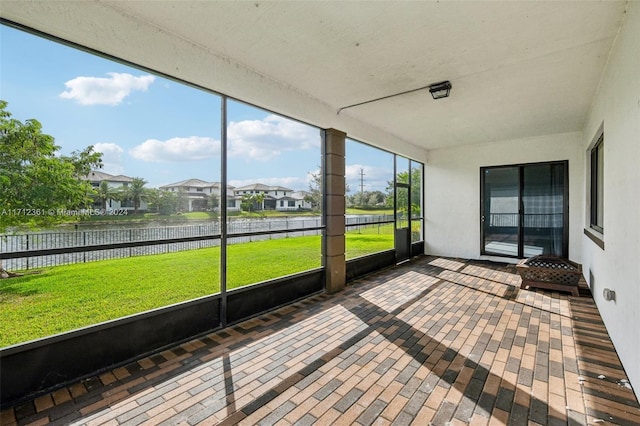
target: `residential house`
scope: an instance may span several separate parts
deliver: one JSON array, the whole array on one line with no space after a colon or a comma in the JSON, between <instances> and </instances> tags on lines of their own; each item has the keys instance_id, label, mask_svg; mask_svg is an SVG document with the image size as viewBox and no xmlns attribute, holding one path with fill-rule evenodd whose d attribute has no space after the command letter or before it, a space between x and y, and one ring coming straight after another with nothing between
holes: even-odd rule
<instances>
[{"instance_id":1,"label":"residential house","mask_svg":"<svg viewBox=\"0 0 640 426\"><path fill-rule=\"evenodd\" d=\"M221 185L219 182L209 182L193 178L165 185L159 187L160 190L176 193L185 198L185 206L187 211L208 211L218 209L220 205ZM233 190L233 186L228 186L229 191Z\"/></svg>"},{"instance_id":2,"label":"residential house","mask_svg":"<svg viewBox=\"0 0 640 426\"><path fill-rule=\"evenodd\" d=\"M134 209L133 201L129 199L118 197L116 194L125 190L133 180L133 178L122 175L113 175L99 171L92 171L85 177L97 191L103 182L107 182L109 188L113 190L114 194L113 198L106 199L106 208L115 210L124 209L132 212ZM96 198L93 207L97 209L103 208L103 203L101 199ZM143 198L140 202L139 211L143 211L147 210L148 206L145 200Z\"/></svg>"},{"instance_id":3,"label":"residential house","mask_svg":"<svg viewBox=\"0 0 640 426\"><path fill-rule=\"evenodd\" d=\"M248 195L261 195L264 197L257 207L258 210L292 211L306 209L311 209L311 203L304 199L310 194L305 191L295 191L289 188L278 186L270 186L259 183L249 185L235 188L233 200L237 203L233 206L239 207L239 201Z\"/></svg>"},{"instance_id":4,"label":"residential house","mask_svg":"<svg viewBox=\"0 0 640 426\"><path fill-rule=\"evenodd\" d=\"M276 209L280 211L287 211L310 210L312 207L312 205L308 198L311 194L306 191L296 191L287 196L283 197L277 200Z\"/></svg>"}]
</instances>

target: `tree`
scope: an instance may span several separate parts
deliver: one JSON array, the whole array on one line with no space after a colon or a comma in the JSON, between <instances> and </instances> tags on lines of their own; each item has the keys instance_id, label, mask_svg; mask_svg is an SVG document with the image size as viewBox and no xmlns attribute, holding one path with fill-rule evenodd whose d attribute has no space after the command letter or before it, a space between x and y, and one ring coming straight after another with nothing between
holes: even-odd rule
<instances>
[{"instance_id":1,"label":"tree","mask_svg":"<svg viewBox=\"0 0 640 426\"><path fill-rule=\"evenodd\" d=\"M312 179L309 184L309 195L305 196L305 201L310 203L313 210L319 210L322 205L322 175L320 171L315 173L309 173Z\"/></svg>"},{"instance_id":2,"label":"tree","mask_svg":"<svg viewBox=\"0 0 640 426\"><path fill-rule=\"evenodd\" d=\"M169 215L177 213L178 209L178 195L173 192L156 189L148 189L146 192L146 196L145 201L147 201L149 210L162 215Z\"/></svg>"},{"instance_id":3,"label":"tree","mask_svg":"<svg viewBox=\"0 0 640 426\"><path fill-rule=\"evenodd\" d=\"M420 213L421 196L422 174L420 168L412 168L411 173L411 209L412 215ZM388 181L386 190L387 192L386 204L391 207L393 207L394 199L394 181ZM404 190L398 193L398 205L399 207L408 205L407 194ZM409 173L405 171L397 174L396 182L407 184L409 183Z\"/></svg>"},{"instance_id":4,"label":"tree","mask_svg":"<svg viewBox=\"0 0 640 426\"><path fill-rule=\"evenodd\" d=\"M162 196L162 191L156 188L152 188L147 190L146 199L148 206L148 211L155 213L159 212Z\"/></svg>"},{"instance_id":5,"label":"tree","mask_svg":"<svg viewBox=\"0 0 640 426\"><path fill-rule=\"evenodd\" d=\"M322 174L320 170L316 172L309 172L312 178L309 184L309 190L310 194L304 197L305 202L309 202L314 210L318 210L322 207L323 184ZM349 184L345 183L345 194L347 194L350 190Z\"/></svg>"},{"instance_id":6,"label":"tree","mask_svg":"<svg viewBox=\"0 0 640 426\"><path fill-rule=\"evenodd\" d=\"M107 181L102 181L99 186L97 190L97 198L100 200L103 210L107 210L107 200L117 199L119 195L118 191L111 187Z\"/></svg>"},{"instance_id":7,"label":"tree","mask_svg":"<svg viewBox=\"0 0 640 426\"><path fill-rule=\"evenodd\" d=\"M376 190L376 191L369 192L368 195L367 204L370 206L375 206L380 205L385 203L386 199L386 195L380 191Z\"/></svg>"},{"instance_id":8,"label":"tree","mask_svg":"<svg viewBox=\"0 0 640 426\"><path fill-rule=\"evenodd\" d=\"M8 102L0 100L0 232L5 233L10 227L42 227L68 221L67 211L89 207L96 192L84 177L89 174L90 170L102 167L101 153L94 152L92 145L79 152L75 151L69 156L57 156L60 147L55 145L53 136L42 133L42 124L34 119L29 119L24 122L11 118L11 113L7 109ZM0 276L5 277L9 275L0 265Z\"/></svg>"},{"instance_id":9,"label":"tree","mask_svg":"<svg viewBox=\"0 0 640 426\"><path fill-rule=\"evenodd\" d=\"M167 191L160 191L161 195L159 200L158 211L159 215L167 215L176 214L178 211L178 206L179 202L178 195L175 193Z\"/></svg>"},{"instance_id":10,"label":"tree","mask_svg":"<svg viewBox=\"0 0 640 426\"><path fill-rule=\"evenodd\" d=\"M189 208L189 199L187 194L183 187L179 187L176 197L176 209L175 209L177 213L181 213L187 211L187 213L190 209Z\"/></svg>"},{"instance_id":11,"label":"tree","mask_svg":"<svg viewBox=\"0 0 640 426\"><path fill-rule=\"evenodd\" d=\"M102 153L93 151L93 146L90 146L81 151L73 151L70 156L62 156L63 159L70 162L73 166L76 178L84 178L89 175L90 172L96 168L102 168Z\"/></svg>"},{"instance_id":12,"label":"tree","mask_svg":"<svg viewBox=\"0 0 640 426\"><path fill-rule=\"evenodd\" d=\"M127 187L124 187L122 193L122 199L129 199L133 202L134 210L134 214L137 215L140 207L141 201L147 198L147 188L143 187L148 183L142 178L138 177L134 177Z\"/></svg>"},{"instance_id":13,"label":"tree","mask_svg":"<svg viewBox=\"0 0 640 426\"><path fill-rule=\"evenodd\" d=\"M241 209L245 211L251 212L255 210L262 209L262 204L264 200L265 195L261 193L259 194L243 194L241 201Z\"/></svg>"},{"instance_id":14,"label":"tree","mask_svg":"<svg viewBox=\"0 0 640 426\"><path fill-rule=\"evenodd\" d=\"M216 210L219 206L219 195L218 195L214 193L208 197L208 209L212 211Z\"/></svg>"},{"instance_id":15,"label":"tree","mask_svg":"<svg viewBox=\"0 0 640 426\"><path fill-rule=\"evenodd\" d=\"M377 191L367 191L359 192L348 197L348 205L352 207L361 208L370 208L385 204L386 195L380 191L376 190Z\"/></svg>"}]
</instances>

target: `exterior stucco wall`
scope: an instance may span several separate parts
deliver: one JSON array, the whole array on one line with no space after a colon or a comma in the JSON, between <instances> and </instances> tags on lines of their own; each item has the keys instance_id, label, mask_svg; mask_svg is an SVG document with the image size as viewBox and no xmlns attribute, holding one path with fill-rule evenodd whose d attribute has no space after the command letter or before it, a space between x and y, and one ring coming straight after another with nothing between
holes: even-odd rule
<instances>
[{"instance_id":1,"label":"exterior stucco wall","mask_svg":"<svg viewBox=\"0 0 640 426\"><path fill-rule=\"evenodd\" d=\"M467 146L429 151L428 160L425 166L425 250L427 254L475 259L480 259L480 167L565 160L569 160L569 256L571 260L581 262L582 233L584 210L584 184L584 158L581 146L582 136L580 132L572 132L524 139L495 142L487 144ZM515 259L500 258L500 260L515 261Z\"/></svg>"},{"instance_id":2,"label":"exterior stucco wall","mask_svg":"<svg viewBox=\"0 0 640 426\"><path fill-rule=\"evenodd\" d=\"M583 234L582 238L583 264L586 278L594 277L590 283L595 300L609 333L637 395L640 388L640 185L640 3L630 1L625 20L612 51L583 133L582 155L586 159L593 138L602 124L604 132L604 251ZM586 182L583 189L585 196L585 213L583 219L584 227L588 226L588 188ZM616 301L605 301L602 293L605 287L616 291ZM584 178L588 183L589 170L586 166Z\"/></svg>"}]
</instances>

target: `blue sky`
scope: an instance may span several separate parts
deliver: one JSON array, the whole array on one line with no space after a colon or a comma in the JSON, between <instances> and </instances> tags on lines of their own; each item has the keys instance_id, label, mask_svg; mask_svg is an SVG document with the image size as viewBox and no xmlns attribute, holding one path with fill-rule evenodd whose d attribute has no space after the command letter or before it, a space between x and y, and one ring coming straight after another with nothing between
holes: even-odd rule
<instances>
[{"instance_id":1,"label":"blue sky","mask_svg":"<svg viewBox=\"0 0 640 426\"><path fill-rule=\"evenodd\" d=\"M8 109L19 121L34 118L42 123L44 132L53 136L63 155L92 145L103 154L104 172L145 178L148 187L155 187L191 178L220 182L220 97L212 93L196 89L123 64L68 47L6 26L0 26L0 98L9 102ZM320 138L318 129L239 102L229 101L228 109L228 180L231 185L238 186L253 183L284 186L296 190L308 190L311 172L316 172L320 164ZM384 190L393 173L393 158L390 154L350 140L347 144L347 180L353 193L360 188L359 172L364 170L364 190Z\"/></svg>"}]
</instances>

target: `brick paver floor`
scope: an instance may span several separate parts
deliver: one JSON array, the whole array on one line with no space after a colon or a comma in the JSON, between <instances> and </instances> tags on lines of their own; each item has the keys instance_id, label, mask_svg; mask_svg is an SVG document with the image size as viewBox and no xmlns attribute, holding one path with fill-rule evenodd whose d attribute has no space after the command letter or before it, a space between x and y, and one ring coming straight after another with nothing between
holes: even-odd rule
<instances>
[{"instance_id":1,"label":"brick paver floor","mask_svg":"<svg viewBox=\"0 0 640 426\"><path fill-rule=\"evenodd\" d=\"M435 257L423 257L355 281L337 295L319 295L183 344L2 411L1 424L172 425L193 424L400 425L485 425L640 424L640 408L589 292L584 287L579 298L556 292L522 290L514 267Z\"/></svg>"}]
</instances>

